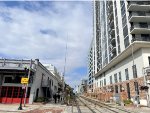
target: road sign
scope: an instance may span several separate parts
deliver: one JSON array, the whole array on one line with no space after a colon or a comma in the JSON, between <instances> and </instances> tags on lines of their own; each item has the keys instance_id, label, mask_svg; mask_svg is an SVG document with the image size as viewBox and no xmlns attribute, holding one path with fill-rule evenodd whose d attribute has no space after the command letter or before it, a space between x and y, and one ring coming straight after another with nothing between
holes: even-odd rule
<instances>
[{"instance_id":1,"label":"road sign","mask_svg":"<svg viewBox=\"0 0 150 113\"><path fill-rule=\"evenodd\" d=\"M28 84L29 79L24 77L22 77L21 80L21 84Z\"/></svg>"}]
</instances>

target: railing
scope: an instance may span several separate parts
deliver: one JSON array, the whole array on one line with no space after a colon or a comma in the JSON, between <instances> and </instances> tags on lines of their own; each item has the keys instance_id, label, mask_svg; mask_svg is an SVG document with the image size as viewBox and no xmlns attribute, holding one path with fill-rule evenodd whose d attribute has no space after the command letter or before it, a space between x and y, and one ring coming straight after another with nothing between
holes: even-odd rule
<instances>
[{"instance_id":1,"label":"railing","mask_svg":"<svg viewBox=\"0 0 150 113\"><path fill-rule=\"evenodd\" d=\"M109 5L107 10L112 10L113 9L113 5L111 5L113 4Z\"/></svg>"},{"instance_id":2,"label":"railing","mask_svg":"<svg viewBox=\"0 0 150 113\"><path fill-rule=\"evenodd\" d=\"M132 25L130 29L131 32L134 28L140 28L138 29L143 28L148 29L148 24L144 23L140 23L139 26L136 26Z\"/></svg>"},{"instance_id":3,"label":"railing","mask_svg":"<svg viewBox=\"0 0 150 113\"><path fill-rule=\"evenodd\" d=\"M114 27L114 22L113 18L110 22L110 28L113 29Z\"/></svg>"},{"instance_id":4,"label":"railing","mask_svg":"<svg viewBox=\"0 0 150 113\"><path fill-rule=\"evenodd\" d=\"M147 23L143 23L138 25L140 26L138 27L143 28L148 28L148 24Z\"/></svg>"},{"instance_id":5,"label":"railing","mask_svg":"<svg viewBox=\"0 0 150 113\"><path fill-rule=\"evenodd\" d=\"M111 37L115 37L114 33L115 34L114 30L115 31L116 30L112 29L111 29L110 33Z\"/></svg>"},{"instance_id":6,"label":"railing","mask_svg":"<svg viewBox=\"0 0 150 113\"><path fill-rule=\"evenodd\" d=\"M150 12L145 12L141 11L143 12L130 12L129 15L128 19L129 19L133 16L148 16L148 14L145 14Z\"/></svg>"},{"instance_id":7,"label":"railing","mask_svg":"<svg viewBox=\"0 0 150 113\"><path fill-rule=\"evenodd\" d=\"M10 60L4 59L0 59L0 69L1 67L12 68L26 68L24 67L29 68L30 66L30 60ZM35 65L33 62L32 64L32 69L36 68L35 67Z\"/></svg>"},{"instance_id":8,"label":"railing","mask_svg":"<svg viewBox=\"0 0 150 113\"><path fill-rule=\"evenodd\" d=\"M130 5L150 5L150 1L128 1L128 6L127 6L129 9Z\"/></svg>"}]
</instances>

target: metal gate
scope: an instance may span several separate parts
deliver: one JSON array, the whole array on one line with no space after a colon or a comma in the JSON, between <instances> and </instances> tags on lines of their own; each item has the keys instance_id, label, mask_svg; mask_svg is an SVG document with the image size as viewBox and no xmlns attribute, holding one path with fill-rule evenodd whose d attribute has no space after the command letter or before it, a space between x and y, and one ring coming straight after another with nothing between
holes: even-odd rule
<instances>
[{"instance_id":1,"label":"metal gate","mask_svg":"<svg viewBox=\"0 0 150 113\"><path fill-rule=\"evenodd\" d=\"M6 86L1 86L0 89L0 103L20 103L21 98L22 94L22 91L20 90L24 90L23 93L24 91L23 97L23 101L21 102L24 102L25 93L25 89L22 89L22 87ZM29 86L27 97L26 99L26 103L28 103L29 100L30 88Z\"/></svg>"}]
</instances>

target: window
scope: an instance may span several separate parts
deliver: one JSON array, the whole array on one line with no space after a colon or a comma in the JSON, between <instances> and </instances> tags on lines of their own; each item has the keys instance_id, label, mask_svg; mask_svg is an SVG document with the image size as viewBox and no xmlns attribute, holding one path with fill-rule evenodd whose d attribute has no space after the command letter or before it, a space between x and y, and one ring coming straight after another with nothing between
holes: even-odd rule
<instances>
[{"instance_id":1,"label":"window","mask_svg":"<svg viewBox=\"0 0 150 113\"><path fill-rule=\"evenodd\" d=\"M116 84L118 81L117 77L117 73L115 74L114 75L114 80Z\"/></svg>"},{"instance_id":2,"label":"window","mask_svg":"<svg viewBox=\"0 0 150 113\"><path fill-rule=\"evenodd\" d=\"M125 11L125 5L123 5L121 9L121 13L122 17L126 12Z\"/></svg>"},{"instance_id":3,"label":"window","mask_svg":"<svg viewBox=\"0 0 150 113\"><path fill-rule=\"evenodd\" d=\"M126 80L129 80L128 68L124 70L126 71L125 72Z\"/></svg>"},{"instance_id":4,"label":"window","mask_svg":"<svg viewBox=\"0 0 150 113\"><path fill-rule=\"evenodd\" d=\"M110 76L110 84L112 84L112 76Z\"/></svg>"},{"instance_id":5,"label":"window","mask_svg":"<svg viewBox=\"0 0 150 113\"><path fill-rule=\"evenodd\" d=\"M53 85L53 79L52 81L52 87Z\"/></svg>"},{"instance_id":6,"label":"window","mask_svg":"<svg viewBox=\"0 0 150 113\"><path fill-rule=\"evenodd\" d=\"M122 18L122 24L123 28L127 23L126 16L126 13Z\"/></svg>"},{"instance_id":7,"label":"window","mask_svg":"<svg viewBox=\"0 0 150 113\"><path fill-rule=\"evenodd\" d=\"M149 65L150 67L150 56L148 57Z\"/></svg>"},{"instance_id":8,"label":"window","mask_svg":"<svg viewBox=\"0 0 150 113\"><path fill-rule=\"evenodd\" d=\"M12 97L12 87L8 87L7 96L8 97L10 97L8 98Z\"/></svg>"},{"instance_id":9,"label":"window","mask_svg":"<svg viewBox=\"0 0 150 113\"><path fill-rule=\"evenodd\" d=\"M101 86L101 80L100 82L100 88Z\"/></svg>"},{"instance_id":10,"label":"window","mask_svg":"<svg viewBox=\"0 0 150 113\"><path fill-rule=\"evenodd\" d=\"M138 82L134 82L135 91L139 96L139 87Z\"/></svg>"},{"instance_id":11,"label":"window","mask_svg":"<svg viewBox=\"0 0 150 113\"><path fill-rule=\"evenodd\" d=\"M148 34L141 34L141 40L144 41L150 41L150 37L149 39L150 35Z\"/></svg>"},{"instance_id":12,"label":"window","mask_svg":"<svg viewBox=\"0 0 150 113\"><path fill-rule=\"evenodd\" d=\"M41 84L41 86L42 86L44 75L42 72Z\"/></svg>"},{"instance_id":13,"label":"window","mask_svg":"<svg viewBox=\"0 0 150 113\"><path fill-rule=\"evenodd\" d=\"M116 26L117 36L118 34L117 38L118 40L119 34L118 36L119 32L119 29L117 24Z\"/></svg>"},{"instance_id":14,"label":"window","mask_svg":"<svg viewBox=\"0 0 150 113\"><path fill-rule=\"evenodd\" d=\"M20 83L22 77L20 76L16 76L13 81L13 83ZM31 81L31 76L30 79Z\"/></svg>"},{"instance_id":15,"label":"window","mask_svg":"<svg viewBox=\"0 0 150 113\"><path fill-rule=\"evenodd\" d=\"M120 45L118 45L118 53L120 53L121 52L120 47Z\"/></svg>"},{"instance_id":16,"label":"window","mask_svg":"<svg viewBox=\"0 0 150 113\"><path fill-rule=\"evenodd\" d=\"M104 79L104 85L106 85L106 79Z\"/></svg>"},{"instance_id":17,"label":"window","mask_svg":"<svg viewBox=\"0 0 150 113\"><path fill-rule=\"evenodd\" d=\"M120 4L121 6L124 5L124 1L120 1Z\"/></svg>"},{"instance_id":18,"label":"window","mask_svg":"<svg viewBox=\"0 0 150 113\"><path fill-rule=\"evenodd\" d=\"M54 86L54 90L57 91L57 86Z\"/></svg>"},{"instance_id":19,"label":"window","mask_svg":"<svg viewBox=\"0 0 150 113\"><path fill-rule=\"evenodd\" d=\"M12 77L5 77L5 79L4 83L12 83L13 81L12 82Z\"/></svg>"},{"instance_id":20,"label":"window","mask_svg":"<svg viewBox=\"0 0 150 113\"><path fill-rule=\"evenodd\" d=\"M142 28L148 28L148 24L146 23L139 23L139 26Z\"/></svg>"},{"instance_id":21,"label":"window","mask_svg":"<svg viewBox=\"0 0 150 113\"><path fill-rule=\"evenodd\" d=\"M118 85L115 85L115 93L118 93Z\"/></svg>"},{"instance_id":22,"label":"window","mask_svg":"<svg viewBox=\"0 0 150 113\"><path fill-rule=\"evenodd\" d=\"M19 87L18 89L18 87L14 87L14 91L13 98L17 98L18 94Z\"/></svg>"},{"instance_id":23,"label":"window","mask_svg":"<svg viewBox=\"0 0 150 113\"><path fill-rule=\"evenodd\" d=\"M2 90L1 93L1 97L6 97L7 89L6 85L5 87L4 85L1 90Z\"/></svg>"},{"instance_id":24,"label":"window","mask_svg":"<svg viewBox=\"0 0 150 113\"><path fill-rule=\"evenodd\" d=\"M132 66L133 74L133 78L137 78L137 72L136 65L134 65Z\"/></svg>"},{"instance_id":25,"label":"window","mask_svg":"<svg viewBox=\"0 0 150 113\"><path fill-rule=\"evenodd\" d=\"M127 85L126 83L127 89L128 99L132 98L131 97L130 92L130 86L128 82Z\"/></svg>"},{"instance_id":26,"label":"window","mask_svg":"<svg viewBox=\"0 0 150 113\"><path fill-rule=\"evenodd\" d=\"M122 82L121 72L119 72L119 82Z\"/></svg>"},{"instance_id":27,"label":"window","mask_svg":"<svg viewBox=\"0 0 150 113\"><path fill-rule=\"evenodd\" d=\"M128 31L127 24L123 29L123 34L125 38L128 34Z\"/></svg>"},{"instance_id":28,"label":"window","mask_svg":"<svg viewBox=\"0 0 150 113\"><path fill-rule=\"evenodd\" d=\"M129 45L129 37L128 36L124 39L124 43L126 49Z\"/></svg>"}]
</instances>

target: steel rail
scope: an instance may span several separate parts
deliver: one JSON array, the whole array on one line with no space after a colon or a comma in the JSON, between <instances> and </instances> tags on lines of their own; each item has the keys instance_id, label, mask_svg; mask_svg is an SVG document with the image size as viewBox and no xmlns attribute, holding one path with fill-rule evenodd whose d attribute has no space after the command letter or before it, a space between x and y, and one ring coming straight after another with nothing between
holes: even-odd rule
<instances>
[{"instance_id":1,"label":"steel rail","mask_svg":"<svg viewBox=\"0 0 150 113\"><path fill-rule=\"evenodd\" d=\"M128 113L134 113L126 110L125 110L115 107L111 106L101 102L98 102L94 100L84 97L81 96L81 98L85 98L84 99L89 101L101 107L103 107L115 113L120 113L120 112L112 109L110 108L114 108L123 112Z\"/></svg>"},{"instance_id":2,"label":"steel rail","mask_svg":"<svg viewBox=\"0 0 150 113\"><path fill-rule=\"evenodd\" d=\"M97 113L92 109L90 108L92 107L90 107L85 103L78 97L78 98L82 104L83 103L92 113Z\"/></svg>"},{"instance_id":3,"label":"steel rail","mask_svg":"<svg viewBox=\"0 0 150 113\"><path fill-rule=\"evenodd\" d=\"M78 111L78 113L82 113L78 103L76 99L76 98L75 96L74 101Z\"/></svg>"}]
</instances>

